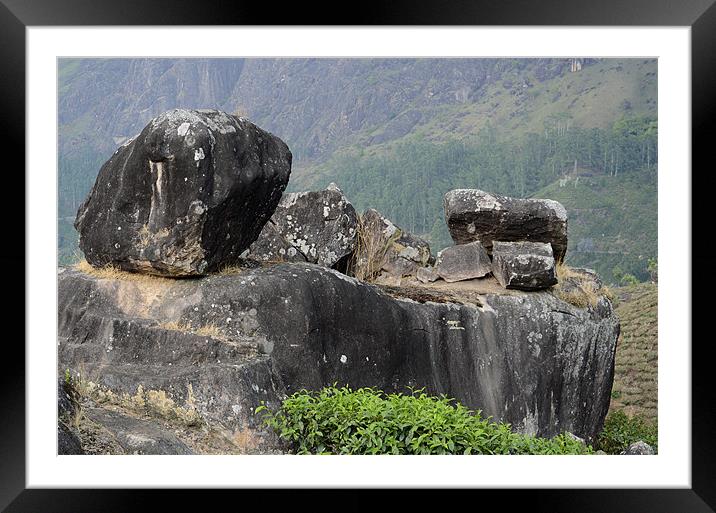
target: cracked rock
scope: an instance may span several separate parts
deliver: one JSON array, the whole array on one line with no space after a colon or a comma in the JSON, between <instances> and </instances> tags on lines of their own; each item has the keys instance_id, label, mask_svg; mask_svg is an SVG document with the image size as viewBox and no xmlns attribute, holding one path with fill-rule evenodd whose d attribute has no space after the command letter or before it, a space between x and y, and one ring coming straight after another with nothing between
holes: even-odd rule
<instances>
[{"instance_id":1,"label":"cracked rock","mask_svg":"<svg viewBox=\"0 0 716 513\"><path fill-rule=\"evenodd\" d=\"M324 190L285 194L274 213L255 242L251 245L248 257L255 260L278 262L284 261L313 263L326 267L335 267L352 253L357 235L357 216L354 208L337 186L332 183Z\"/></svg>"},{"instance_id":2,"label":"cracked rock","mask_svg":"<svg viewBox=\"0 0 716 513\"><path fill-rule=\"evenodd\" d=\"M546 243L524 242L506 242L494 241L493 246L493 255L492 270L494 275L503 287L508 289L531 290L538 290L547 288L557 283L557 279L554 260L551 245Z\"/></svg>"},{"instance_id":3,"label":"cracked rock","mask_svg":"<svg viewBox=\"0 0 716 513\"><path fill-rule=\"evenodd\" d=\"M546 242L552 245L554 257L558 262L563 261L567 248L567 216L565 208L557 201L546 199L521 199L502 196L475 189L455 189L446 193L443 199L443 203L446 222L452 238L456 244L464 244L478 240L482 241L488 254L492 254L493 241L523 241Z\"/></svg>"}]
</instances>

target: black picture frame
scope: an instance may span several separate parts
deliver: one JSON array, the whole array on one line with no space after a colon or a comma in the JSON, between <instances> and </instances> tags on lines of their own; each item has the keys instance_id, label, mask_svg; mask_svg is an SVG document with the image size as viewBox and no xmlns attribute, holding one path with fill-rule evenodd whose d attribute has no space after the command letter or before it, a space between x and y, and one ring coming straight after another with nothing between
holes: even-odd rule
<instances>
[{"instance_id":1,"label":"black picture frame","mask_svg":"<svg viewBox=\"0 0 716 513\"><path fill-rule=\"evenodd\" d=\"M126 0L0 0L0 58L2 73L0 88L2 139L6 147L25 148L25 29L29 26L180 25L488 25L691 26L692 60L692 167L701 171L677 170L692 186L692 248L683 248L694 269L711 269L716 257L710 250L711 219L708 198L697 198L714 190L715 173L709 160L709 134L716 116L716 0L619 0L479 1L401 1L353 4L346 15L332 2L291 3L268 9L264 2L239 0L214 2ZM517 510L561 512L676 512L695 513L713 511L716 506L716 421L709 349L713 338L707 330L694 330L709 317L710 302L697 300L696 290L713 290L714 272L699 274L699 287L692 287L691 307L692 332L692 489L563 489L483 490L473 491L482 505L491 497ZM206 505L230 498L238 507L287 495L288 491L206 490L93 490L25 489L25 354L16 337L5 336L5 347L13 345L19 354L14 359L4 350L6 365L0 373L0 507L10 511L125 511L151 507L153 500L161 500L163 510L187 508L195 499ZM24 279L33 270L25 267L25 224L15 219L2 229L15 246L0 257L3 268L16 270L6 279L23 281L8 287L16 312L6 311L6 319L24 318ZM334 499L335 491L293 491L289 500L313 506L342 504L341 509L366 509L374 503L362 492L351 490ZM19 203L13 212L24 212L25 186L21 169L25 169L24 153L14 152L19 159L5 179L17 182L8 186ZM423 503L426 491L412 490L409 500ZM668 343L690 343L685 340Z\"/></svg>"}]
</instances>

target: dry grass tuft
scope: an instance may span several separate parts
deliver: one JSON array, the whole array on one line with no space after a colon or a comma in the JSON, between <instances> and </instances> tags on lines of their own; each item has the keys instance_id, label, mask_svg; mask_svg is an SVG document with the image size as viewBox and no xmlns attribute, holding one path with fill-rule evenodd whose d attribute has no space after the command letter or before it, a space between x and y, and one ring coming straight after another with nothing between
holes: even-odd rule
<instances>
[{"instance_id":1,"label":"dry grass tuft","mask_svg":"<svg viewBox=\"0 0 716 513\"><path fill-rule=\"evenodd\" d=\"M172 279L155 275L139 273L128 272L110 264L104 266L99 268L93 266L84 259L82 259L74 265L75 269L81 272L95 277L101 279L127 281L156 284L160 283L165 284L171 283Z\"/></svg>"},{"instance_id":2,"label":"dry grass tuft","mask_svg":"<svg viewBox=\"0 0 716 513\"><path fill-rule=\"evenodd\" d=\"M381 236L382 231L366 224L362 216L359 215L357 225L357 235L354 250L350 258L348 265L348 274L362 281L370 282L376 279L382 268L385 263L386 256L394 240L400 237L400 230L398 229L391 237L386 240Z\"/></svg>"},{"instance_id":3,"label":"dry grass tuft","mask_svg":"<svg viewBox=\"0 0 716 513\"><path fill-rule=\"evenodd\" d=\"M236 275L240 274L245 271L244 270L241 266L237 265L227 265L219 269L218 274L223 275Z\"/></svg>"},{"instance_id":4,"label":"dry grass tuft","mask_svg":"<svg viewBox=\"0 0 716 513\"><path fill-rule=\"evenodd\" d=\"M254 431L248 428L240 429L235 432L232 437L232 443L243 453L249 453L255 449L259 444L259 440Z\"/></svg>"},{"instance_id":5,"label":"dry grass tuft","mask_svg":"<svg viewBox=\"0 0 716 513\"><path fill-rule=\"evenodd\" d=\"M193 332L199 335L210 337L223 340L224 336L217 325L213 324L208 324L198 328Z\"/></svg>"},{"instance_id":6,"label":"dry grass tuft","mask_svg":"<svg viewBox=\"0 0 716 513\"><path fill-rule=\"evenodd\" d=\"M556 265L556 271L557 277L560 282L565 280L569 278L574 278L579 279L584 278L582 274L574 270L563 262L561 262Z\"/></svg>"},{"instance_id":7,"label":"dry grass tuft","mask_svg":"<svg viewBox=\"0 0 716 513\"><path fill-rule=\"evenodd\" d=\"M159 327L166 330L185 332L193 332L191 324L182 322L172 321L170 322L166 322L159 324Z\"/></svg>"},{"instance_id":8,"label":"dry grass tuft","mask_svg":"<svg viewBox=\"0 0 716 513\"><path fill-rule=\"evenodd\" d=\"M217 325L213 324L208 324L194 328L190 323L173 321L171 322L166 322L159 325L159 327L163 329L188 333L209 337L221 340L226 340L226 338Z\"/></svg>"},{"instance_id":9,"label":"dry grass tuft","mask_svg":"<svg viewBox=\"0 0 716 513\"><path fill-rule=\"evenodd\" d=\"M119 407L138 414L149 414L156 417L177 422L188 427L198 426L206 423L197 409L192 387L189 382L184 406L178 404L163 390L146 390L140 383L135 394L119 393L112 390L103 385L92 382L79 375L75 380L76 389L81 396L97 403Z\"/></svg>"},{"instance_id":10,"label":"dry grass tuft","mask_svg":"<svg viewBox=\"0 0 716 513\"><path fill-rule=\"evenodd\" d=\"M558 284L553 287L553 293L561 300L579 308L584 308L596 306L600 298L605 295L605 288L600 286L587 275L579 272L572 269L564 263L559 263L556 268L556 272L558 280Z\"/></svg>"}]
</instances>

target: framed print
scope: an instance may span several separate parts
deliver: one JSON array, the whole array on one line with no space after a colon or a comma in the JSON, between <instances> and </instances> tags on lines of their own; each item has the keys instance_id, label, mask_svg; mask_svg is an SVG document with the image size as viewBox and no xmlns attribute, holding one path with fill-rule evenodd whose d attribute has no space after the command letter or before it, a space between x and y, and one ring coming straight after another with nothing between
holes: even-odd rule
<instances>
[{"instance_id":1,"label":"framed print","mask_svg":"<svg viewBox=\"0 0 716 513\"><path fill-rule=\"evenodd\" d=\"M2 3L6 151L26 170L23 183L25 226L8 222L9 240L28 242L6 264L25 269L25 366L8 366L4 379L2 503L9 511L123 509L138 497L169 496L183 488L217 489L229 496L258 488L342 488L465 489L484 497L506 495L547 511L713 511L713 421L705 338L693 336L692 320L707 317L692 287L692 272L708 268L709 212L699 213L691 191L710 191L710 172L691 173L692 161L706 168L706 130L713 121L715 7L698 1L676 9L666 3L527 6L422 3L361 9L351 21L307 19L292 7L270 19L254 3L213 10L178 1L169 14L161 7L71 2ZM705 291L712 278L704 271L694 274Z\"/></svg>"}]
</instances>

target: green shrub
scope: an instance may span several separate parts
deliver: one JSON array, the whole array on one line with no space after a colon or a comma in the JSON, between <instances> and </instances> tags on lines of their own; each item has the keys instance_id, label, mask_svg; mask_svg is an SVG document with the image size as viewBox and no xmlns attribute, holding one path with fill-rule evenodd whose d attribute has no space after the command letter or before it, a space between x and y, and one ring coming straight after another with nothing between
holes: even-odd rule
<instances>
[{"instance_id":1,"label":"green shrub","mask_svg":"<svg viewBox=\"0 0 716 513\"><path fill-rule=\"evenodd\" d=\"M361 388L354 391L346 387L340 388L333 386L317 392L300 391L285 399L277 412L271 412L263 405L256 409L256 413L263 413L265 423L276 431L280 437L290 442L295 452L301 454L590 454L593 449L564 434L551 439L546 439L512 433L509 424L491 422L489 418L482 419L479 411L473 412L446 396L430 397L421 390L414 391L411 395L388 394L369 388Z\"/></svg>"},{"instance_id":2,"label":"green shrub","mask_svg":"<svg viewBox=\"0 0 716 513\"><path fill-rule=\"evenodd\" d=\"M643 417L637 415L632 417L627 416L623 411L617 410L609 414L605 420L604 428L598 437L594 448L599 449L609 454L618 454L627 449L629 445L640 440L652 446L656 451L658 447L658 430L657 425L648 423Z\"/></svg>"}]
</instances>

